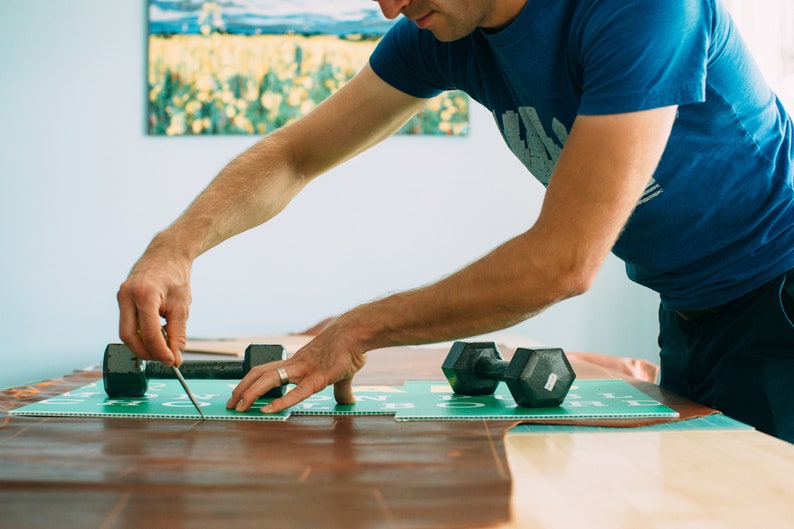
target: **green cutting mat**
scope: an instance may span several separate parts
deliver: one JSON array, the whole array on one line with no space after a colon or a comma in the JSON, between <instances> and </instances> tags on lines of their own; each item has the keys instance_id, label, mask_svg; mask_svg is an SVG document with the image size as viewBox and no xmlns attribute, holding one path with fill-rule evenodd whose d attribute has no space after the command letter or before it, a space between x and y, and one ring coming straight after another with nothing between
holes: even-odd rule
<instances>
[{"instance_id":1,"label":"green cutting mat","mask_svg":"<svg viewBox=\"0 0 794 529\"><path fill-rule=\"evenodd\" d=\"M393 415L397 421L427 420L472 420L495 419L508 420L622 418L677 418L678 413L654 400L623 380L577 380L561 406L550 408L523 408L516 405L505 385L501 383L494 395L470 397L453 394L447 382L407 382L402 386L354 386L356 404L336 405L331 387L278 414L262 414L257 410L270 399L259 399L248 413L225 410L225 404L236 383L222 380L190 380L189 384L206 417L213 420L285 420L291 415ZM61 395L10 411L10 415L191 419L200 417L177 380L150 381L148 394L139 398L108 398L100 382L89 384Z\"/></svg>"},{"instance_id":2,"label":"green cutting mat","mask_svg":"<svg viewBox=\"0 0 794 529\"><path fill-rule=\"evenodd\" d=\"M105 392L102 381L91 383L58 396L49 398L8 412L12 415L98 417L173 419L201 419L178 380L150 380L147 393L143 397L133 398L109 398ZM259 413L258 409L270 400L258 400L253 409L243 413L226 410L225 405L235 385L234 381L222 380L197 380L188 381L190 387L207 418L217 420L270 420L285 421L289 416L288 412L269 415Z\"/></svg>"}]
</instances>

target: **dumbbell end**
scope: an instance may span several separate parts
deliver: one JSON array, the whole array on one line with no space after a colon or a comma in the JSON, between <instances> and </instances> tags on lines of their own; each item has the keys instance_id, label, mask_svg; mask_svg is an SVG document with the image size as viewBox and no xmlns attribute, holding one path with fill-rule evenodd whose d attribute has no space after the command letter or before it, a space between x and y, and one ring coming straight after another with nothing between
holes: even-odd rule
<instances>
[{"instance_id":1,"label":"dumbbell end","mask_svg":"<svg viewBox=\"0 0 794 529\"><path fill-rule=\"evenodd\" d=\"M538 349L518 348L515 353L505 373L504 380L518 405L524 407L556 407L562 404L576 377L575 373L562 349L557 348L549 349Z\"/></svg>"},{"instance_id":2,"label":"dumbbell end","mask_svg":"<svg viewBox=\"0 0 794 529\"><path fill-rule=\"evenodd\" d=\"M442 365L442 370L454 392L463 395L486 395L494 393L499 383L499 379L489 379L478 376L476 366L477 362L484 359L501 361L502 357L494 342L469 342L455 341Z\"/></svg>"},{"instance_id":3,"label":"dumbbell end","mask_svg":"<svg viewBox=\"0 0 794 529\"><path fill-rule=\"evenodd\" d=\"M125 344L108 344L105 350L103 358L103 381L106 394L110 397L116 398L121 397L140 397L144 395L149 387L142 363Z\"/></svg>"},{"instance_id":4,"label":"dumbbell end","mask_svg":"<svg viewBox=\"0 0 794 529\"><path fill-rule=\"evenodd\" d=\"M251 368L273 362L286 360L287 356L285 348L279 344L251 344L245 349L243 364L243 375L247 374ZM267 398L281 398L286 392L286 385L276 387L261 396Z\"/></svg>"}]
</instances>

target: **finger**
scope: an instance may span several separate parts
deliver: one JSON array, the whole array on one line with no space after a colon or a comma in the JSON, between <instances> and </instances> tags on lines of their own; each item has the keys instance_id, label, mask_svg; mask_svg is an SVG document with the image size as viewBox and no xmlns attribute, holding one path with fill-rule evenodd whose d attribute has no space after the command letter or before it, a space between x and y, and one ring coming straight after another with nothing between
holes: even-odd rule
<instances>
[{"instance_id":1,"label":"finger","mask_svg":"<svg viewBox=\"0 0 794 529\"><path fill-rule=\"evenodd\" d=\"M348 378L340 381L334 384L334 396L337 404L355 404L355 398L353 392L352 378Z\"/></svg>"},{"instance_id":2,"label":"finger","mask_svg":"<svg viewBox=\"0 0 794 529\"><path fill-rule=\"evenodd\" d=\"M281 385L281 378L276 370L280 367L288 367L281 362L274 362L264 365L255 367L247 374L233 390L231 398L227 402L226 409L234 409L239 412L247 411L257 399L272 389Z\"/></svg>"},{"instance_id":3,"label":"finger","mask_svg":"<svg viewBox=\"0 0 794 529\"><path fill-rule=\"evenodd\" d=\"M134 301L126 292L122 286L117 295L117 299L120 311L119 326L119 336L121 339L137 357L146 360L151 360L152 358L138 331L140 327L138 321L137 312Z\"/></svg>"},{"instance_id":4,"label":"finger","mask_svg":"<svg viewBox=\"0 0 794 529\"><path fill-rule=\"evenodd\" d=\"M233 388L231 396L226 404L226 409L236 409L238 405L242 408L245 406L241 403L245 395L245 394L256 381L258 376L257 374L256 368L254 368L240 380L240 382ZM246 409L241 409L237 411L244 411Z\"/></svg>"},{"instance_id":5,"label":"finger","mask_svg":"<svg viewBox=\"0 0 794 529\"><path fill-rule=\"evenodd\" d=\"M167 365L173 364L175 359L173 354L167 345L166 339L162 334L162 327L158 311L159 304L155 298L137 293L135 289L127 280L120 288L117 297L120 309L120 321L119 334L122 339L139 358L146 360L158 360Z\"/></svg>"},{"instance_id":6,"label":"finger","mask_svg":"<svg viewBox=\"0 0 794 529\"><path fill-rule=\"evenodd\" d=\"M176 359L167 343L167 337L163 332L163 328L159 314L155 313L139 311L138 315L139 335L149 353L151 359L159 361L165 365L170 366L174 364Z\"/></svg>"},{"instance_id":7,"label":"finger","mask_svg":"<svg viewBox=\"0 0 794 529\"><path fill-rule=\"evenodd\" d=\"M185 350L187 342L186 330L187 320L187 311L182 310L175 311L167 315L166 324L164 328L168 338L167 344L171 351L175 360L175 365L179 366L183 363L182 352Z\"/></svg>"},{"instance_id":8,"label":"finger","mask_svg":"<svg viewBox=\"0 0 794 529\"><path fill-rule=\"evenodd\" d=\"M274 413L278 413L286 409L296 405L314 394L323 388L315 389L305 380L289 391L282 397L275 399L261 408L260 411L267 414Z\"/></svg>"}]
</instances>

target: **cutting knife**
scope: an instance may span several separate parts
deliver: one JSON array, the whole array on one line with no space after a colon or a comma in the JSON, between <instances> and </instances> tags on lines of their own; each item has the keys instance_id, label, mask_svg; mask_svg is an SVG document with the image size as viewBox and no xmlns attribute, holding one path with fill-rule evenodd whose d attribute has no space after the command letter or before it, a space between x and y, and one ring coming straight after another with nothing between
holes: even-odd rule
<instances>
[{"instance_id":1,"label":"cutting knife","mask_svg":"<svg viewBox=\"0 0 794 529\"><path fill-rule=\"evenodd\" d=\"M200 415L201 415L202 420L206 420L206 417L200 407L195 397L189 388L186 381L177 366L174 364L172 367L173 371L183 388L188 397L191 401Z\"/></svg>"},{"instance_id":2,"label":"cutting knife","mask_svg":"<svg viewBox=\"0 0 794 529\"><path fill-rule=\"evenodd\" d=\"M178 368L175 364L171 366L176 377L179 381L182 387L190 400L200 415L203 421L207 419L203 412L195 397L189 387L185 379ZM161 327L161 331L165 339L167 346L169 343L169 341L167 333L164 327Z\"/></svg>"}]
</instances>

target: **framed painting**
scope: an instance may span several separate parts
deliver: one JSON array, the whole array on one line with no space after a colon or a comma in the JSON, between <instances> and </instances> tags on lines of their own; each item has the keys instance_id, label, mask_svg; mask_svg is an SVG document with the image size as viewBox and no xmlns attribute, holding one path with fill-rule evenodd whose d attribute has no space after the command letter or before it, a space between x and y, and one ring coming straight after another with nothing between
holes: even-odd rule
<instances>
[{"instance_id":1,"label":"framed painting","mask_svg":"<svg viewBox=\"0 0 794 529\"><path fill-rule=\"evenodd\" d=\"M394 22L383 18L376 3L360 0L148 0L148 132L152 135L198 135L247 134L264 135L304 115L345 83L363 66L380 39ZM463 92L448 92L432 100L400 130L403 134L466 135L469 130L469 99Z\"/></svg>"}]
</instances>

